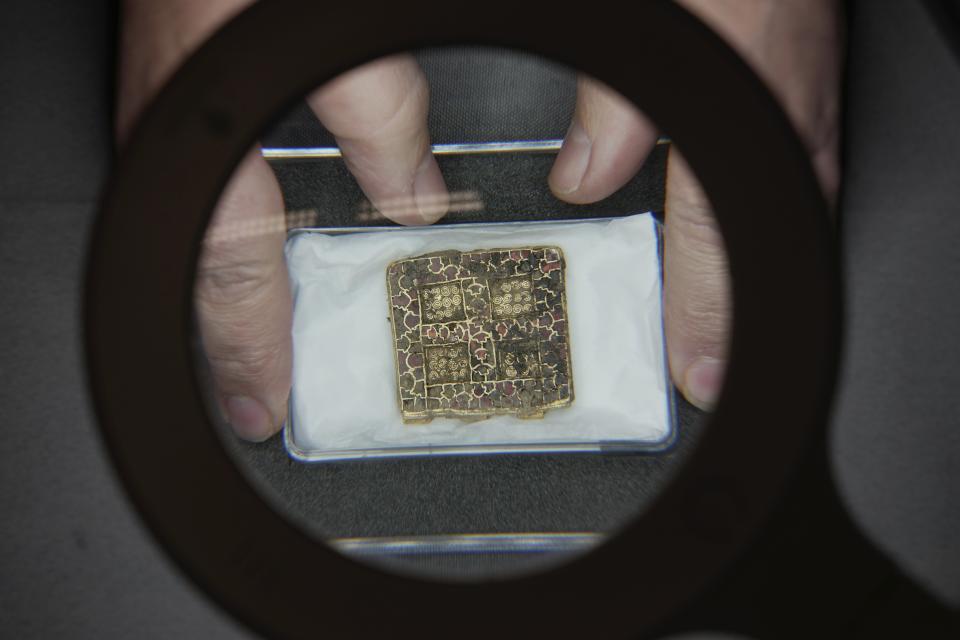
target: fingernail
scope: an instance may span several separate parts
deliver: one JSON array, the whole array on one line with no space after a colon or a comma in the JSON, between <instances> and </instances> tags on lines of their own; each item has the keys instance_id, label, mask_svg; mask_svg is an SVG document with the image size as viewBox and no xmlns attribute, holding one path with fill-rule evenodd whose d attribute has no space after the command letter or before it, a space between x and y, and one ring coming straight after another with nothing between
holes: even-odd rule
<instances>
[{"instance_id":1,"label":"fingernail","mask_svg":"<svg viewBox=\"0 0 960 640\"><path fill-rule=\"evenodd\" d=\"M700 357L687 368L684 377L685 396L692 404L705 411L709 411L713 409L722 387L726 366L725 362L716 358L706 357Z\"/></svg>"},{"instance_id":2,"label":"fingernail","mask_svg":"<svg viewBox=\"0 0 960 640\"><path fill-rule=\"evenodd\" d=\"M570 194L578 190L582 182L589 164L592 143L586 131L577 120L574 120L569 128L550 175L551 186L557 194Z\"/></svg>"},{"instance_id":3,"label":"fingernail","mask_svg":"<svg viewBox=\"0 0 960 640\"><path fill-rule=\"evenodd\" d=\"M416 206L420 216L426 224L432 224L447 214L450 204L450 197L438 166L432 156L428 155L424 159L414 178L413 191Z\"/></svg>"},{"instance_id":4,"label":"fingernail","mask_svg":"<svg viewBox=\"0 0 960 640\"><path fill-rule=\"evenodd\" d=\"M233 396L226 399L224 404L228 420L238 436L246 440L257 442L264 441L272 435L273 431L272 418L264 405L257 400L246 396Z\"/></svg>"}]
</instances>

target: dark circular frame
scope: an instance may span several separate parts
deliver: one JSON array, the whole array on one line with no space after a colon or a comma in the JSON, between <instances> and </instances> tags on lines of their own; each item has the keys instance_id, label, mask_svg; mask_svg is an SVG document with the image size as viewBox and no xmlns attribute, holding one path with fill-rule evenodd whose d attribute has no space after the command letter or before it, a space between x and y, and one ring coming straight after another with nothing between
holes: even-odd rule
<instances>
[{"instance_id":1,"label":"dark circular frame","mask_svg":"<svg viewBox=\"0 0 960 640\"><path fill-rule=\"evenodd\" d=\"M86 280L85 329L91 388L105 441L130 496L154 535L186 573L233 615L263 633L284 637L396 635L518 635L585 636L602 624L606 638L647 632L717 580L753 539L789 483L801 457L823 435L838 363L841 313L838 263L827 207L801 142L767 90L736 54L702 24L670 2L634 2L627 20L612 3L594 3L574 20L556 9L526 13L514 3L487 2L468 14L454 13L446 2L364 4L262 0L222 29L181 68L146 112L117 161L92 239ZM648 511L587 556L542 573L489 582L447 584L391 574L347 559L287 521L255 492L223 447L205 411L190 346L193 283L200 242L215 202L235 166L269 121L317 85L354 66L386 54L422 47L467 44L509 47L540 55L593 75L634 101L679 146L709 195L728 249L735 312L727 380L708 429L685 465ZM771 354L784 366L771 376Z\"/></svg>"}]
</instances>

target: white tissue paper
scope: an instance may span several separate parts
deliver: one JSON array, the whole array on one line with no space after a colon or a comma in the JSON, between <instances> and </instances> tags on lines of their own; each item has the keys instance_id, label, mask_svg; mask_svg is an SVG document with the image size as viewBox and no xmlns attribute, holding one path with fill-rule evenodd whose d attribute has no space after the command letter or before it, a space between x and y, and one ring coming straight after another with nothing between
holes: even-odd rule
<instances>
[{"instance_id":1,"label":"white tissue paper","mask_svg":"<svg viewBox=\"0 0 960 640\"><path fill-rule=\"evenodd\" d=\"M566 223L514 223L406 228L339 234L305 230L292 233L285 248L294 296L293 337L293 385L285 439L290 456L306 461L369 457L532 451L595 451L610 446L653 450L670 444L673 434L671 391L666 371L661 306L661 284L656 223L649 213L620 218ZM427 424L404 424L400 414L386 278L386 265L395 260L441 250L499 249L530 246L559 246L566 259L566 288L574 399L569 407L549 410L543 419L521 419L507 414L475 422L438 418Z\"/></svg>"}]
</instances>

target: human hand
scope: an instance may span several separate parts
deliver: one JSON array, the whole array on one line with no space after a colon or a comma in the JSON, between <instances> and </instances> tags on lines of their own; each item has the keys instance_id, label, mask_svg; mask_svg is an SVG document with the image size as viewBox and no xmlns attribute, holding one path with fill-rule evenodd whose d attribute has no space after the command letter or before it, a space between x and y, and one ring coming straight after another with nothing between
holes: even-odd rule
<instances>
[{"instance_id":1,"label":"human hand","mask_svg":"<svg viewBox=\"0 0 960 640\"><path fill-rule=\"evenodd\" d=\"M835 0L677 0L725 39L767 84L801 135L826 196L833 203L838 188L839 86L842 53L839 8ZM678 150L673 148L668 163L664 234L664 323L671 378L687 399L702 409L711 409L720 391L726 366L731 315L730 281L723 242L708 200ZM637 172L658 138L654 125L627 100L594 80L580 77L574 118L548 180L552 191L559 199L578 204L600 201L621 187ZM771 362L773 376L776 367L790 364Z\"/></svg>"},{"instance_id":2,"label":"human hand","mask_svg":"<svg viewBox=\"0 0 960 640\"><path fill-rule=\"evenodd\" d=\"M238 435L255 442L270 437L283 425L291 382L292 350L291 338L292 304L283 250L287 227L281 191L271 170L256 147L247 154L232 176L215 209L198 266L195 297L200 334L211 369L219 407ZM335 136L346 164L373 205L386 217L403 224L430 224L446 214L450 199L439 169L431 153L426 123L428 88L423 73L410 55L398 55L375 61L344 74L308 96L307 101L325 127ZM122 15L116 134L121 141L137 115L178 64L223 23L250 4L253 0L170 0L160 3L147 0L125 0Z\"/></svg>"},{"instance_id":3,"label":"human hand","mask_svg":"<svg viewBox=\"0 0 960 640\"><path fill-rule=\"evenodd\" d=\"M198 273L197 304L201 335L212 368L220 405L238 435L255 441L270 437L282 424L291 381L290 296L282 250L286 227L281 193L270 169L255 148L240 164L216 208ZM342 76L309 97L308 102L337 140L348 166L373 204L386 216L405 224L430 223L445 214L449 201L444 182L430 152L426 127L427 87L421 71L410 56L397 56L366 65ZM795 1L757 0L682 0L682 4L720 33L767 81L804 138L827 196L834 196L839 178L837 152L840 45L836 0ZM675 384L697 407L710 408L720 388L725 367L730 318L729 281L722 241L706 198L682 158L674 151L669 162L665 234L665 326L671 372ZM549 179L551 189L561 199L575 203L595 202L618 190L639 168L658 137L652 124L629 103L599 83L581 77L575 117ZM122 35L118 129L121 137L137 112L176 64L210 33L253 0L219 0L205 4L176 0L158 6L143 0L126 0ZM272 231L244 236L228 232L252 224Z\"/></svg>"}]
</instances>

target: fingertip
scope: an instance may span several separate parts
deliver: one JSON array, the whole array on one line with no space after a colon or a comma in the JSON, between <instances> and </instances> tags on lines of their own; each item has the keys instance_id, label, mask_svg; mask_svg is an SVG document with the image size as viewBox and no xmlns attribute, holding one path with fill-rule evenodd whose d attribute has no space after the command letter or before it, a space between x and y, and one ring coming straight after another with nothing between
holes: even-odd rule
<instances>
[{"instance_id":1,"label":"fingertip","mask_svg":"<svg viewBox=\"0 0 960 640\"><path fill-rule=\"evenodd\" d=\"M685 369L682 382L682 391L689 402L704 411L712 411L716 405L723 383L726 366L725 362L717 358L703 356L696 359Z\"/></svg>"},{"instance_id":2,"label":"fingertip","mask_svg":"<svg viewBox=\"0 0 960 640\"><path fill-rule=\"evenodd\" d=\"M251 442L262 442L273 436L280 429L271 413L262 402L253 397L241 395L234 395L223 400L222 404L226 418L238 437Z\"/></svg>"},{"instance_id":3,"label":"fingertip","mask_svg":"<svg viewBox=\"0 0 960 640\"><path fill-rule=\"evenodd\" d=\"M406 184L402 189L385 190L374 187L375 181L368 180L366 176L358 179L366 192L371 195L371 203L381 216L402 225L417 226L433 224L442 218L448 213L451 203L451 198L438 165L431 152L427 149L416 169L409 173Z\"/></svg>"},{"instance_id":4,"label":"fingertip","mask_svg":"<svg viewBox=\"0 0 960 640\"><path fill-rule=\"evenodd\" d=\"M568 200L575 196L581 185L589 165L592 143L589 136L578 120L574 119L570 126L548 177L548 185L555 196L562 200Z\"/></svg>"},{"instance_id":5,"label":"fingertip","mask_svg":"<svg viewBox=\"0 0 960 640\"><path fill-rule=\"evenodd\" d=\"M413 188L414 201L422 224L433 224L442 218L448 213L450 205L450 196L438 164L432 154L428 151L414 177Z\"/></svg>"},{"instance_id":6,"label":"fingertip","mask_svg":"<svg viewBox=\"0 0 960 640\"><path fill-rule=\"evenodd\" d=\"M556 198L572 204L590 204L608 197L627 184L640 169L656 142L656 129L635 109L614 102L592 110L593 114L588 122L584 122L581 115L575 115L548 177L548 185Z\"/></svg>"}]
</instances>

